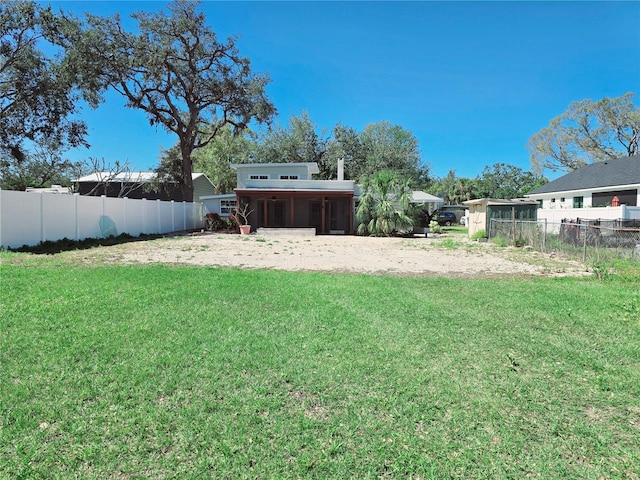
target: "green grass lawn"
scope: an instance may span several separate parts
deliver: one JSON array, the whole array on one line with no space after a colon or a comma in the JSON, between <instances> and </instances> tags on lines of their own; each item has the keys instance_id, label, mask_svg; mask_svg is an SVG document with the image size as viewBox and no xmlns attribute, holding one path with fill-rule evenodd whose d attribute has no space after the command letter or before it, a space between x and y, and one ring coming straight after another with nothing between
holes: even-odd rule
<instances>
[{"instance_id":1,"label":"green grass lawn","mask_svg":"<svg viewBox=\"0 0 640 480\"><path fill-rule=\"evenodd\" d=\"M633 279L524 278L520 279L408 278L159 266L81 267L46 257L34 262L25 254L4 254L12 259L1 266L0 397L0 478L399 478L637 478L640 473L640 285Z\"/></svg>"}]
</instances>

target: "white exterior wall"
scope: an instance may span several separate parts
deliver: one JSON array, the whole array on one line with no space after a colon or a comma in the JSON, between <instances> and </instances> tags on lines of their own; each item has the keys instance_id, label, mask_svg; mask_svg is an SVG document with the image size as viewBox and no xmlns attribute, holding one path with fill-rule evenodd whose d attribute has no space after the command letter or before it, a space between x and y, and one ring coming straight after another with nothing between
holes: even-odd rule
<instances>
[{"instance_id":1,"label":"white exterior wall","mask_svg":"<svg viewBox=\"0 0 640 480\"><path fill-rule=\"evenodd\" d=\"M201 228L203 224L203 206L198 203L152 201L71 195L61 195L0 190L0 245L5 248L15 248L24 245L34 245L47 240L54 241L66 238L77 240L88 238L98 238L125 233L135 236L142 234L156 234Z\"/></svg>"},{"instance_id":2,"label":"white exterior wall","mask_svg":"<svg viewBox=\"0 0 640 480\"><path fill-rule=\"evenodd\" d=\"M247 184L250 180L250 175L267 175L269 180L279 180L281 175L297 175L299 180L310 180L308 165L298 165L294 163L290 164L280 164L276 165L270 164L247 164L248 166L243 166L237 169L237 188L242 189L247 188Z\"/></svg>"},{"instance_id":3,"label":"white exterior wall","mask_svg":"<svg viewBox=\"0 0 640 480\"><path fill-rule=\"evenodd\" d=\"M353 192L355 189L355 182L348 180L343 181L333 180L273 180L246 180L244 188L283 190L298 190L338 191Z\"/></svg>"},{"instance_id":4,"label":"white exterior wall","mask_svg":"<svg viewBox=\"0 0 640 480\"><path fill-rule=\"evenodd\" d=\"M579 208L566 208L538 209L537 214L538 220L546 220L551 223L559 223L564 219L605 219L609 220L628 219L640 219L640 207L635 207L621 206L619 207L601 207Z\"/></svg>"},{"instance_id":5,"label":"white exterior wall","mask_svg":"<svg viewBox=\"0 0 640 480\"><path fill-rule=\"evenodd\" d=\"M581 196L583 197L583 207L586 208L592 207L592 193L600 193L610 191L612 191L612 198L613 196L613 192L620 190L631 190L636 188L638 192L636 201L636 205L640 206L640 185L625 185L616 187L613 191L611 188L605 188L593 190L580 190L561 192L557 192L526 196L533 200L542 200L543 204L542 209L560 209L573 208L573 198ZM565 198L564 202L560 199ZM551 201L555 198L555 202Z\"/></svg>"},{"instance_id":6,"label":"white exterior wall","mask_svg":"<svg viewBox=\"0 0 640 480\"><path fill-rule=\"evenodd\" d=\"M227 201L231 200L236 201L236 194L221 194L223 195L210 196L206 196L201 199L204 209L205 213L215 213L225 217L230 214L226 212L222 212L222 207L221 203L223 200Z\"/></svg>"},{"instance_id":7,"label":"white exterior wall","mask_svg":"<svg viewBox=\"0 0 640 480\"><path fill-rule=\"evenodd\" d=\"M486 204L473 204L469 205L468 212L468 236L471 237L477 232L482 230L486 230L486 226L487 214Z\"/></svg>"}]
</instances>

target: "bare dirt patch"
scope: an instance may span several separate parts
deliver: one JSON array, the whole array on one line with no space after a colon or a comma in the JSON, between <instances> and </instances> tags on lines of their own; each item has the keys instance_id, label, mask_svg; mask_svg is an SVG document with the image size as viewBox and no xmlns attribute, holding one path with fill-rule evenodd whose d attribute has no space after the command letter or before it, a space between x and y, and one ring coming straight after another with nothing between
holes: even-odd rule
<instances>
[{"instance_id":1,"label":"bare dirt patch","mask_svg":"<svg viewBox=\"0 0 640 480\"><path fill-rule=\"evenodd\" d=\"M166 238L107 247L77 253L85 262L100 261L107 263L142 264L157 263L304 271L343 272L375 274L471 276L539 275L584 275L586 270L583 265L540 253L471 242L462 234L448 234L431 237L395 238L344 236L281 236L263 237L255 235L245 236L205 232L201 234Z\"/></svg>"}]
</instances>

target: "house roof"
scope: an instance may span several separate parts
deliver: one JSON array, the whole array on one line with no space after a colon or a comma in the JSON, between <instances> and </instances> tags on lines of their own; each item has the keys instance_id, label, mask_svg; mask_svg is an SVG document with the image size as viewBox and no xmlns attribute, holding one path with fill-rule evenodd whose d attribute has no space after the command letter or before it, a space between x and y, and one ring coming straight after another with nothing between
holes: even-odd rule
<instances>
[{"instance_id":1,"label":"house roof","mask_svg":"<svg viewBox=\"0 0 640 480\"><path fill-rule=\"evenodd\" d=\"M157 173L153 172L124 172L115 176L110 172L95 172L89 175L84 176L74 181L78 182L130 182L143 183L148 182L154 179ZM192 179L194 180L202 176L207 176L203 173L192 173Z\"/></svg>"},{"instance_id":2,"label":"house roof","mask_svg":"<svg viewBox=\"0 0 640 480\"><path fill-rule=\"evenodd\" d=\"M232 169L252 168L250 169L258 168L262 168L266 169L300 167L306 167L309 171L310 174L315 174L319 173L319 168L317 162L292 162L288 163L257 163L235 164L229 164Z\"/></svg>"},{"instance_id":3,"label":"house roof","mask_svg":"<svg viewBox=\"0 0 640 480\"><path fill-rule=\"evenodd\" d=\"M472 205L480 205L484 204L489 205L517 205L526 204L537 205L537 201L530 199L526 198L508 199L502 199L482 198L480 199L475 199L463 202L463 204L467 206Z\"/></svg>"},{"instance_id":4,"label":"house roof","mask_svg":"<svg viewBox=\"0 0 640 480\"><path fill-rule=\"evenodd\" d=\"M618 186L640 184L640 155L630 156L616 159L593 163L580 168L546 184L528 193L527 196L550 193Z\"/></svg>"},{"instance_id":5,"label":"house roof","mask_svg":"<svg viewBox=\"0 0 640 480\"><path fill-rule=\"evenodd\" d=\"M411 203L436 203L440 204L445 202L440 198L422 191L412 191L411 198Z\"/></svg>"},{"instance_id":6,"label":"house roof","mask_svg":"<svg viewBox=\"0 0 640 480\"><path fill-rule=\"evenodd\" d=\"M209 200L220 199L218 200L227 199L235 199L237 194L233 193L228 193L226 194L202 195L200 196L200 200Z\"/></svg>"}]
</instances>

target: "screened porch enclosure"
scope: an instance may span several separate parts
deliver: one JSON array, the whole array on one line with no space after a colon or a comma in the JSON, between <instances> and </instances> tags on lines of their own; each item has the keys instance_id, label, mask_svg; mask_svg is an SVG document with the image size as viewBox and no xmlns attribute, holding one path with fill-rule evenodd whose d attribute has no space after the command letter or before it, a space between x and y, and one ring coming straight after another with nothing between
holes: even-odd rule
<instances>
[{"instance_id":1,"label":"screened porch enclosure","mask_svg":"<svg viewBox=\"0 0 640 480\"><path fill-rule=\"evenodd\" d=\"M315 228L317 234L341 233L349 234L353 233L354 215L353 192L281 192L277 193L273 191L259 192L236 191L238 205L248 205L251 212L248 219L253 231L260 227L271 228Z\"/></svg>"}]
</instances>

